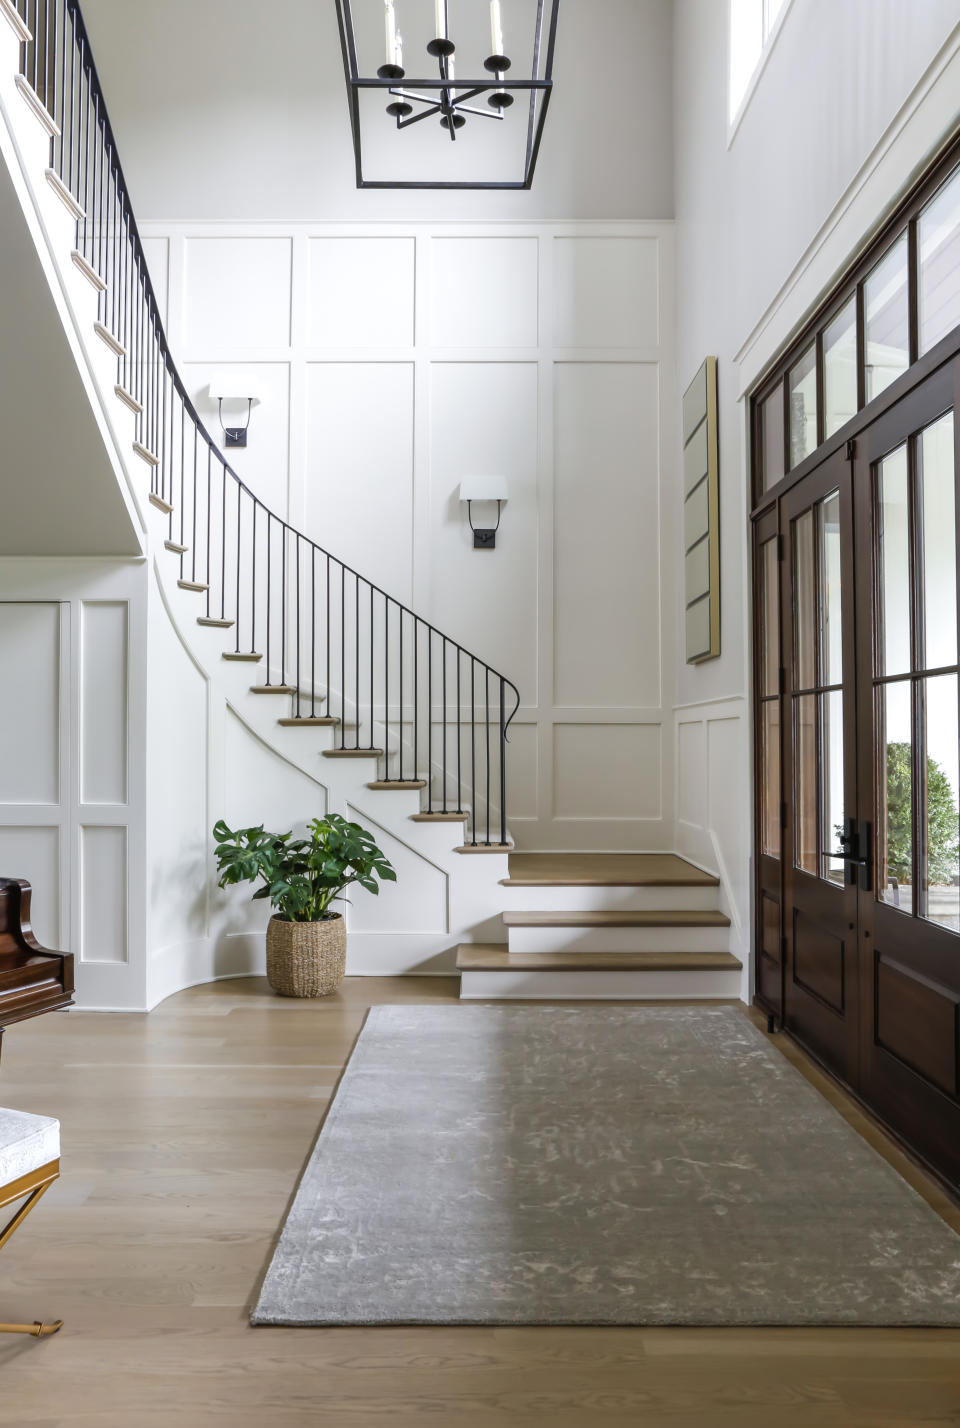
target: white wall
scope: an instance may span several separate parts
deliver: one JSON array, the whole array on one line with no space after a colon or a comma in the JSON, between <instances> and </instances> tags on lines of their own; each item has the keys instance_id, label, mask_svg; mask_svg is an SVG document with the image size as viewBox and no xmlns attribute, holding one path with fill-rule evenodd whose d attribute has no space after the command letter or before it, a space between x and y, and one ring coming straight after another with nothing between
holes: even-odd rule
<instances>
[{"instance_id":1,"label":"white wall","mask_svg":"<svg viewBox=\"0 0 960 1428\"><path fill-rule=\"evenodd\" d=\"M744 389L768 365L936 144L957 120L960 91L954 56L960 9L954 0L793 0L735 137L728 148L726 5L718 0L676 0L674 26L677 250L677 385L683 390L707 352L719 357L722 587L722 655L700 667L677 666L679 846L694 849L713 841L730 874L741 921L748 924L750 748L746 698L749 682L748 545ZM718 717L726 726L711 746L710 731ZM679 591L669 597L679 626Z\"/></svg>"},{"instance_id":2,"label":"white wall","mask_svg":"<svg viewBox=\"0 0 960 1428\"><path fill-rule=\"evenodd\" d=\"M0 704L0 747L7 751L0 774L0 869L5 876L24 877L34 885L33 920L41 944L74 953L78 1002L91 1007L142 1007L145 1003L146 920L145 773L146 588L144 563L14 559L0 559L0 642L5 668L17 670L16 692L11 684Z\"/></svg>"},{"instance_id":3,"label":"white wall","mask_svg":"<svg viewBox=\"0 0 960 1428\"><path fill-rule=\"evenodd\" d=\"M672 687L672 650L662 642L661 482L674 473L671 224L378 225L374 226L153 224L144 225L152 269L165 298L170 339L189 392L214 431L218 416L207 390L214 373L256 381L265 399L254 411L247 450L232 452L239 474L280 514L518 684L522 705L511 736L509 823L519 845L538 848L658 848L672 846L671 723L663 718L663 683ZM461 478L480 472L506 475L510 491L495 552L475 552L458 491Z\"/></svg>"},{"instance_id":4,"label":"white wall","mask_svg":"<svg viewBox=\"0 0 960 1428\"><path fill-rule=\"evenodd\" d=\"M84 0L83 10L138 218L324 220L568 219L665 218L672 217L671 0L562 0L554 87L534 189L529 193L357 192L334 0L288 0L268 8L259 0L171 0L160 7L120 0ZM398 0L399 22L411 40L423 13L432 14L431 0ZM458 138L457 151L495 135L495 125L478 119ZM505 0L504 19L508 39L514 12L531 6ZM483 8L475 0L451 0L452 33L458 7ZM415 132L393 136L400 146L413 140ZM357 0L360 13L372 0Z\"/></svg>"}]
</instances>

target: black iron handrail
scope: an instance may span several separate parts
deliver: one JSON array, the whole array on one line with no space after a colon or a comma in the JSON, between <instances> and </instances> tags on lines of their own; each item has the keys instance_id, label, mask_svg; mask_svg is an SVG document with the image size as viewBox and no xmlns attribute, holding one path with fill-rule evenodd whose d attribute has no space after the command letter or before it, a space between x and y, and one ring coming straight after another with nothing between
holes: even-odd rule
<instances>
[{"instance_id":1,"label":"black iron handrail","mask_svg":"<svg viewBox=\"0 0 960 1428\"><path fill-rule=\"evenodd\" d=\"M381 730L383 783L425 782L428 811L470 816L470 846L506 846L506 743L521 697L511 681L269 509L233 469L207 431L173 362L78 0L14 0L31 37L21 48L21 71L59 129L51 144L51 169L79 207L76 257L99 288L98 331L118 357L117 393L136 414L136 452L151 467L150 498L168 517L167 548L180 559L180 584L207 596L202 624L235 630L233 659L265 660L264 692L290 691L295 721L332 725L340 752L375 750Z\"/></svg>"}]
</instances>

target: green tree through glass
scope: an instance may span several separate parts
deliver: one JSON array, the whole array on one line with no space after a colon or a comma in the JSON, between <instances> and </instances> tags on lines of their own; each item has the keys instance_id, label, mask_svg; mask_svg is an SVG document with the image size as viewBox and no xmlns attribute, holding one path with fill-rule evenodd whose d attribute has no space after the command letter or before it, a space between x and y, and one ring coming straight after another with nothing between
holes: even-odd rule
<instances>
[{"instance_id":1,"label":"green tree through glass","mask_svg":"<svg viewBox=\"0 0 960 1428\"><path fill-rule=\"evenodd\" d=\"M893 742L887 745L886 764L886 796L887 800L886 835L886 859L888 876L908 884L912 879L912 829L911 806L912 780L912 747L907 742ZM930 884L950 885L957 875L960 850L960 833L958 829L958 812L953 791L944 770L933 758L927 757L927 879Z\"/></svg>"}]
</instances>

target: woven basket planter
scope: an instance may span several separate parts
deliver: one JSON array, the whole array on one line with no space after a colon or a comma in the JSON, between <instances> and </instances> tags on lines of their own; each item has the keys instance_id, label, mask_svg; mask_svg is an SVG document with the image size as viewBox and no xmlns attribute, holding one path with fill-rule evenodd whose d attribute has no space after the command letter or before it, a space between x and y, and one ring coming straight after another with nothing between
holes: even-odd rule
<instances>
[{"instance_id":1,"label":"woven basket planter","mask_svg":"<svg viewBox=\"0 0 960 1428\"><path fill-rule=\"evenodd\" d=\"M267 977L272 988L280 995L301 998L312 998L332 994L341 983L345 974L346 934L343 917L338 914L326 920L315 922L292 922L275 915L269 920L266 942Z\"/></svg>"}]
</instances>

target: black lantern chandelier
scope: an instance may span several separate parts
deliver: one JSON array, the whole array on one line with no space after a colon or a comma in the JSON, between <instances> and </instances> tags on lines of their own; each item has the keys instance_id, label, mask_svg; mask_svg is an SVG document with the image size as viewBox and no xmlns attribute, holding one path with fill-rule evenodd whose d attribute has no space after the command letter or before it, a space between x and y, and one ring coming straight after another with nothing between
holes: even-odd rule
<instances>
[{"instance_id":1,"label":"black lantern chandelier","mask_svg":"<svg viewBox=\"0 0 960 1428\"><path fill-rule=\"evenodd\" d=\"M358 15L362 5L367 35L374 12L382 15L384 60L372 75L361 74L352 0L336 0L349 102L358 188L461 189L527 189L531 187L552 87L552 74L559 0L536 0L529 74L520 75L504 39L504 15L513 0L433 0L432 35L423 46L424 70L437 68L425 78L408 78L399 11L414 0L356 0ZM528 96L521 174L502 179L405 179L369 178L364 174L362 99L375 96L380 90L387 101L384 109L399 133L425 122L438 124L452 143L469 123L490 120L504 122L517 97ZM453 30L458 18L468 18L476 34L476 12L489 3L489 54L469 55L466 62L485 75L481 78L458 78L455 71L459 58ZM533 19L533 4L527 0L528 12Z\"/></svg>"}]
</instances>

